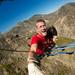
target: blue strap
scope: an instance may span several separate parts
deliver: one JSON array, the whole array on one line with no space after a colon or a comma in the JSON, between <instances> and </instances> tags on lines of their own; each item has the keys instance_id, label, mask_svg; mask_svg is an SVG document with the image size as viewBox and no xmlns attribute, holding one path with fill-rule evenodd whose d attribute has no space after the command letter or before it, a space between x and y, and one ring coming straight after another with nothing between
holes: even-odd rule
<instances>
[{"instance_id":1,"label":"blue strap","mask_svg":"<svg viewBox=\"0 0 75 75\"><path fill-rule=\"evenodd\" d=\"M53 51L58 50L65 50L67 48L75 48L75 42L65 45L60 46L56 47L55 47L51 50L55 50Z\"/></svg>"},{"instance_id":2,"label":"blue strap","mask_svg":"<svg viewBox=\"0 0 75 75\"><path fill-rule=\"evenodd\" d=\"M72 52L55 52L48 55L49 56L54 56L60 54L67 54L72 55L70 54L75 54L75 51L70 51Z\"/></svg>"}]
</instances>

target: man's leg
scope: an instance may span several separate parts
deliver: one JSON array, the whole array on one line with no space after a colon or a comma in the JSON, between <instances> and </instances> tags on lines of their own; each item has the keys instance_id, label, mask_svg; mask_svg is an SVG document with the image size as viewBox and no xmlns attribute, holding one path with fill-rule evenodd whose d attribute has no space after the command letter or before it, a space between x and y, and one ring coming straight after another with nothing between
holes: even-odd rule
<instances>
[{"instance_id":1,"label":"man's leg","mask_svg":"<svg viewBox=\"0 0 75 75\"><path fill-rule=\"evenodd\" d=\"M29 63L28 65L28 69L29 75L44 75L40 69L33 63Z\"/></svg>"}]
</instances>

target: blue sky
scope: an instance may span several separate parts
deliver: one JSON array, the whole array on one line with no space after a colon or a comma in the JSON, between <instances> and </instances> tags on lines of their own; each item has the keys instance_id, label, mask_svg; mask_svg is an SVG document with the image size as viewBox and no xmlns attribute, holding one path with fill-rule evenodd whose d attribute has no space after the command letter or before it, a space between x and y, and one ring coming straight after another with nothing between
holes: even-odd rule
<instances>
[{"instance_id":1,"label":"blue sky","mask_svg":"<svg viewBox=\"0 0 75 75\"><path fill-rule=\"evenodd\" d=\"M48 14L53 12L57 10L63 5L70 2L75 2L75 0L3 0L5 1L1 3L0 1L0 32L5 32L9 31L12 27L17 26L15 25L19 22L25 21L24 20L28 19L34 15L39 14Z\"/></svg>"}]
</instances>

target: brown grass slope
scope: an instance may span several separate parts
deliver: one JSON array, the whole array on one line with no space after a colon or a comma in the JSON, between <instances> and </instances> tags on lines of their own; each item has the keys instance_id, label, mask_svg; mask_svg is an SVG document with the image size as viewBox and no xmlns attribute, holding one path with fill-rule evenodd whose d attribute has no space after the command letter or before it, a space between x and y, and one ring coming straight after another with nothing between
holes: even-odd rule
<instances>
[{"instance_id":1,"label":"brown grass slope","mask_svg":"<svg viewBox=\"0 0 75 75\"><path fill-rule=\"evenodd\" d=\"M0 51L0 75L28 75L27 66L27 54L29 53L25 52L13 52L16 50L19 51L19 50L22 51L22 50L24 51L28 51L29 48L28 47L26 43L27 38L31 37L31 35L35 32L34 27L35 21L40 18L42 18L46 21L48 26L53 25L55 26L58 32L58 36L62 36L60 37L59 37L57 42L60 46L60 44L65 44L75 41L75 40L68 39L71 38L75 38L75 29L74 31L75 25L74 26L75 22L75 3L70 3L68 4L67 4L61 7L60 9L53 13L44 15L39 14L37 15L32 16L29 20L26 20L22 22L19 22L16 27L15 27L11 30L8 32L4 34L4 39L2 38L0 38L0 47L2 48L13 49L14 51ZM71 55L59 55L47 57L47 58L45 57L42 63L42 66L43 70L46 74L47 75L75 75L75 55L73 54ZM74 49L69 49L68 48L68 52L70 50L70 51ZM68 37L66 38L61 38L63 37Z\"/></svg>"}]
</instances>

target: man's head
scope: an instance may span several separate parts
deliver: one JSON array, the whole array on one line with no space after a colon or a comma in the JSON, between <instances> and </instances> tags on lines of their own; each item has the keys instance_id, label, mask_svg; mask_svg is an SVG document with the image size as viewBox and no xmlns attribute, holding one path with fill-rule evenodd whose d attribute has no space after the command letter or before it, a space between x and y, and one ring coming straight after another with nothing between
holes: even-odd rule
<instances>
[{"instance_id":1,"label":"man's head","mask_svg":"<svg viewBox=\"0 0 75 75\"><path fill-rule=\"evenodd\" d=\"M36 29L37 33L40 33L44 35L45 37L47 33L46 30L46 24L44 20L42 19L40 19L36 21Z\"/></svg>"}]
</instances>

